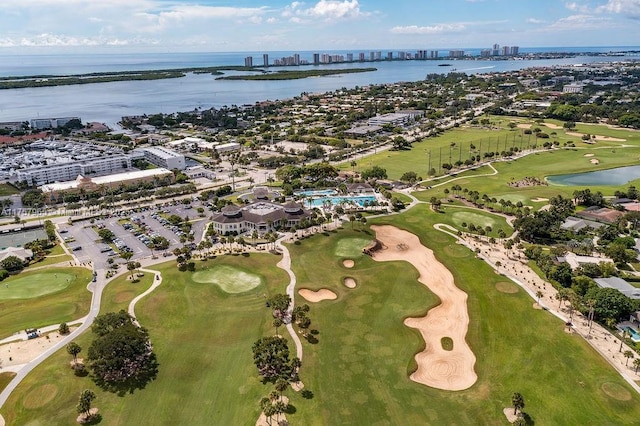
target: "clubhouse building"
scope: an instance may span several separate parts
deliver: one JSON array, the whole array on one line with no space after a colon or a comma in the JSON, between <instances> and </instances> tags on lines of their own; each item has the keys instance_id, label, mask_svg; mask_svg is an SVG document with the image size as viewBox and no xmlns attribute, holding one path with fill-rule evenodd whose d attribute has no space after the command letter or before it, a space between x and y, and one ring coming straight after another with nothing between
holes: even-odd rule
<instances>
[{"instance_id":1,"label":"clubhouse building","mask_svg":"<svg viewBox=\"0 0 640 426\"><path fill-rule=\"evenodd\" d=\"M221 212L213 216L211 225L219 235L227 235L231 234L238 235L243 233L257 231L260 235L279 229L289 229L300 224L301 221L310 217L309 211L304 209L301 205L292 201L284 204L280 204L266 201L262 201L244 206L230 205L224 207Z\"/></svg>"}]
</instances>

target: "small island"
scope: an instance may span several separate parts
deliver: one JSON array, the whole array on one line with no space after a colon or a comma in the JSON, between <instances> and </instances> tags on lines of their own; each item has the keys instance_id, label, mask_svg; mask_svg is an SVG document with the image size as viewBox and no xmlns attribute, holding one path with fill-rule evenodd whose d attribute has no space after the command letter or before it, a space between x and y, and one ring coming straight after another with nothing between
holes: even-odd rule
<instances>
[{"instance_id":1,"label":"small island","mask_svg":"<svg viewBox=\"0 0 640 426\"><path fill-rule=\"evenodd\" d=\"M250 75L239 75L220 77L216 78L216 80L289 80L332 75L357 73L377 71L377 68L351 68L349 69L307 70L301 71L287 71L287 70L270 73L266 73Z\"/></svg>"}]
</instances>

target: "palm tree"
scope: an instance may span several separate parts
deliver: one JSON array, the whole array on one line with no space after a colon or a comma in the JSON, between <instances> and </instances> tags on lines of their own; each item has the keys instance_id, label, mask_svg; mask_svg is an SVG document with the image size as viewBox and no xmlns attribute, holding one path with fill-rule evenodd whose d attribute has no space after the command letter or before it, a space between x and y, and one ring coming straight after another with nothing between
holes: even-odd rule
<instances>
[{"instance_id":1,"label":"palm tree","mask_svg":"<svg viewBox=\"0 0 640 426\"><path fill-rule=\"evenodd\" d=\"M523 409L525 405L524 399L522 395L518 392L514 392L512 396L512 405L514 408L514 415L517 415L518 411Z\"/></svg>"},{"instance_id":2,"label":"palm tree","mask_svg":"<svg viewBox=\"0 0 640 426\"><path fill-rule=\"evenodd\" d=\"M636 358L637 359L634 359L633 363L635 370L636 375L640 366L640 358Z\"/></svg>"},{"instance_id":3,"label":"palm tree","mask_svg":"<svg viewBox=\"0 0 640 426\"><path fill-rule=\"evenodd\" d=\"M627 359L626 364L624 365L628 366L629 359L634 358L634 353L630 350L626 350L623 354Z\"/></svg>"},{"instance_id":4,"label":"palm tree","mask_svg":"<svg viewBox=\"0 0 640 426\"><path fill-rule=\"evenodd\" d=\"M349 220L351 224L351 228L353 231L353 225L356 219L357 218L353 215L350 215L349 218Z\"/></svg>"},{"instance_id":5,"label":"palm tree","mask_svg":"<svg viewBox=\"0 0 640 426\"><path fill-rule=\"evenodd\" d=\"M622 350L622 347L626 338L627 338L628 332L626 329L624 330L623 330L621 338L619 352L623 351Z\"/></svg>"},{"instance_id":6,"label":"palm tree","mask_svg":"<svg viewBox=\"0 0 640 426\"><path fill-rule=\"evenodd\" d=\"M539 305L540 299L543 295L542 291L538 290L536 293L537 300L537 304Z\"/></svg>"},{"instance_id":7,"label":"palm tree","mask_svg":"<svg viewBox=\"0 0 640 426\"><path fill-rule=\"evenodd\" d=\"M91 417L91 403L96 397L95 393L90 390L86 389L81 392L79 399L77 407L77 412L83 415L87 419Z\"/></svg>"},{"instance_id":8,"label":"palm tree","mask_svg":"<svg viewBox=\"0 0 640 426\"><path fill-rule=\"evenodd\" d=\"M74 365L75 364L77 364L77 356L81 351L82 350L80 346L76 343L74 342L70 342L72 343L67 344L66 349L69 354L73 356Z\"/></svg>"},{"instance_id":9,"label":"palm tree","mask_svg":"<svg viewBox=\"0 0 640 426\"><path fill-rule=\"evenodd\" d=\"M276 330L276 336L278 333L278 328L283 325L283 322L281 318L274 318L273 323L274 326Z\"/></svg>"},{"instance_id":10,"label":"palm tree","mask_svg":"<svg viewBox=\"0 0 640 426\"><path fill-rule=\"evenodd\" d=\"M279 400L282 401L283 392L289 387L289 382L286 380L282 378L278 378L276 381L275 386L276 391L279 393Z\"/></svg>"}]
</instances>

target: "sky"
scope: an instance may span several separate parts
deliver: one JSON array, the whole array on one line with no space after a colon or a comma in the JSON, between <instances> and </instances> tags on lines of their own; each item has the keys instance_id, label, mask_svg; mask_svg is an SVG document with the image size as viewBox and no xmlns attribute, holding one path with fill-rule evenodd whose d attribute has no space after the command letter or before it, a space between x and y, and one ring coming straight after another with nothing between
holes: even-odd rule
<instances>
[{"instance_id":1,"label":"sky","mask_svg":"<svg viewBox=\"0 0 640 426\"><path fill-rule=\"evenodd\" d=\"M569 46L640 46L640 0L322 0L300 1L263 0L0 0L0 53L111 52L199 52L322 51L358 49L420 49L483 48L495 44L524 47Z\"/></svg>"}]
</instances>

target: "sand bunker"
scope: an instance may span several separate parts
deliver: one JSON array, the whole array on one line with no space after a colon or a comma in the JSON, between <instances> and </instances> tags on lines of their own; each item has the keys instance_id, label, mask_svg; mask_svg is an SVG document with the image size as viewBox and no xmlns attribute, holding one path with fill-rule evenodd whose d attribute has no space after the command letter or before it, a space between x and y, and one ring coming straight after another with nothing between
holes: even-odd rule
<instances>
[{"instance_id":1,"label":"sand bunker","mask_svg":"<svg viewBox=\"0 0 640 426\"><path fill-rule=\"evenodd\" d=\"M348 277L344 279L344 285L349 288L352 289L356 287L356 283L355 279L351 278L352 277Z\"/></svg>"},{"instance_id":2,"label":"sand bunker","mask_svg":"<svg viewBox=\"0 0 640 426\"><path fill-rule=\"evenodd\" d=\"M300 289L298 292L303 298L310 302L319 302L325 300L333 300L337 299L337 295L333 291L326 289L321 289L317 291L306 289Z\"/></svg>"},{"instance_id":3,"label":"sand bunker","mask_svg":"<svg viewBox=\"0 0 640 426\"><path fill-rule=\"evenodd\" d=\"M551 129L557 130L559 129L563 129L563 127L552 123L541 123L545 126Z\"/></svg>"},{"instance_id":4,"label":"sand bunker","mask_svg":"<svg viewBox=\"0 0 640 426\"><path fill-rule=\"evenodd\" d=\"M350 259L347 259L343 261L343 266L347 268L353 268L355 264L355 262L354 261Z\"/></svg>"},{"instance_id":5,"label":"sand bunker","mask_svg":"<svg viewBox=\"0 0 640 426\"><path fill-rule=\"evenodd\" d=\"M612 137L599 135L591 135L591 139L599 141L623 142L627 141L625 139ZM566 132L567 135L578 137L582 138L585 134L584 133L574 132Z\"/></svg>"},{"instance_id":6,"label":"sand bunker","mask_svg":"<svg viewBox=\"0 0 640 426\"><path fill-rule=\"evenodd\" d=\"M592 157L596 154L590 153L586 154L584 154L584 157Z\"/></svg>"},{"instance_id":7,"label":"sand bunker","mask_svg":"<svg viewBox=\"0 0 640 426\"><path fill-rule=\"evenodd\" d=\"M590 163L595 165L599 164L599 160L594 158L593 157L590 161Z\"/></svg>"},{"instance_id":8,"label":"sand bunker","mask_svg":"<svg viewBox=\"0 0 640 426\"><path fill-rule=\"evenodd\" d=\"M542 198L538 197L530 200L533 202L545 202L550 200L547 198Z\"/></svg>"},{"instance_id":9,"label":"sand bunker","mask_svg":"<svg viewBox=\"0 0 640 426\"><path fill-rule=\"evenodd\" d=\"M521 123L517 125L517 128L525 129L529 129L533 126L530 124L525 124Z\"/></svg>"},{"instance_id":10,"label":"sand bunker","mask_svg":"<svg viewBox=\"0 0 640 426\"><path fill-rule=\"evenodd\" d=\"M472 386L478 380L474 370L475 356L465 340L469 319L466 303L467 294L455 286L453 276L435 257L432 251L421 244L417 236L406 231L390 226L371 226L377 237L386 248L372 254L375 261L392 261L403 260L412 264L420 274L418 280L425 285L441 300L441 304L430 310L424 318L408 318L404 321L405 325L419 330L425 342L425 349L416 355L417 369L410 377L414 381L434 388L446 390L464 390ZM442 337L450 337L453 341L453 351L447 351L442 348L441 341Z\"/></svg>"},{"instance_id":11,"label":"sand bunker","mask_svg":"<svg viewBox=\"0 0 640 426\"><path fill-rule=\"evenodd\" d=\"M3 370L11 371L15 368L19 368L22 364L25 364L33 360L59 341L63 337L57 332L51 332L34 339L15 341L0 345L0 359L2 363ZM72 332L76 327L70 327ZM46 337L48 334L49 338Z\"/></svg>"}]
</instances>

